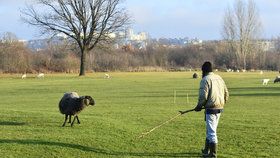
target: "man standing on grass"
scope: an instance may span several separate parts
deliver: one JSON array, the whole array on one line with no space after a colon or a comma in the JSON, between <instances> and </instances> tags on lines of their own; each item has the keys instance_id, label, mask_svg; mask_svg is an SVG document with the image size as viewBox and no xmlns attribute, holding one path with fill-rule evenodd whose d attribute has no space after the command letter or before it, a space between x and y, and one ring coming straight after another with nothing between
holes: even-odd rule
<instances>
[{"instance_id":1,"label":"man standing on grass","mask_svg":"<svg viewBox=\"0 0 280 158\"><path fill-rule=\"evenodd\" d=\"M198 112L202 110L202 108L205 108L206 133L206 137L205 146L203 150L202 148L202 153L204 157L217 157L217 145L218 141L217 136L217 128L220 116L223 111L224 104L227 102L229 95L228 90L222 78L218 75L214 74L212 70L212 66L211 62L205 62L202 66L202 77L203 77L200 83L199 96L198 103L194 110ZM185 112L181 112L182 114Z\"/></svg>"}]
</instances>

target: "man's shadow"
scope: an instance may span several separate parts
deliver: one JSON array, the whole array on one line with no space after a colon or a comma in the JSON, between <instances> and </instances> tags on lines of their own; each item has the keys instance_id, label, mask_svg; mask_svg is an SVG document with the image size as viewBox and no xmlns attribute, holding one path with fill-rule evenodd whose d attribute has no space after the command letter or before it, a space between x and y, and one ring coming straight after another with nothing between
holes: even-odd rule
<instances>
[{"instance_id":1,"label":"man's shadow","mask_svg":"<svg viewBox=\"0 0 280 158\"><path fill-rule=\"evenodd\" d=\"M0 126L22 126L27 124L23 122L19 122L7 121L1 121L0 124Z\"/></svg>"},{"instance_id":2,"label":"man's shadow","mask_svg":"<svg viewBox=\"0 0 280 158\"><path fill-rule=\"evenodd\" d=\"M87 152L92 152L109 156L135 156L144 157L142 156L151 157L156 157L154 156L161 157L201 157L200 154L200 153L195 152L191 152L171 153L155 153L135 152L117 151L113 151L101 149L75 144L66 143L60 142L54 142L39 140L26 139L22 140L2 139L0 139L0 144L14 144L33 145L37 145L56 146L75 149L81 150Z\"/></svg>"}]
</instances>

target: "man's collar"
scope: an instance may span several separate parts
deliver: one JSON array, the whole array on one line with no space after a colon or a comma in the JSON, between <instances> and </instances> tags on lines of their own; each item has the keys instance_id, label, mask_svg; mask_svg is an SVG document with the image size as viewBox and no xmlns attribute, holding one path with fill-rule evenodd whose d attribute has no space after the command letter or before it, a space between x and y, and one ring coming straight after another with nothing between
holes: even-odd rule
<instances>
[{"instance_id":1,"label":"man's collar","mask_svg":"<svg viewBox=\"0 0 280 158\"><path fill-rule=\"evenodd\" d=\"M211 75L215 74L213 72L208 72L205 76Z\"/></svg>"}]
</instances>

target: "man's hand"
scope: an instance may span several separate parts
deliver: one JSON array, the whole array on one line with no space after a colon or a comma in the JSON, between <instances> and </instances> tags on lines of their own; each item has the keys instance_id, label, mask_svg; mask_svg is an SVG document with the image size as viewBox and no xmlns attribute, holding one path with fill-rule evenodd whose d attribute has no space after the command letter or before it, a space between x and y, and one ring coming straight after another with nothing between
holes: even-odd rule
<instances>
[{"instance_id":1,"label":"man's hand","mask_svg":"<svg viewBox=\"0 0 280 158\"><path fill-rule=\"evenodd\" d=\"M182 116L185 112L186 111L179 111L179 112Z\"/></svg>"},{"instance_id":2,"label":"man's hand","mask_svg":"<svg viewBox=\"0 0 280 158\"><path fill-rule=\"evenodd\" d=\"M201 111L203 109L200 107L196 106L194 110L197 112Z\"/></svg>"}]
</instances>

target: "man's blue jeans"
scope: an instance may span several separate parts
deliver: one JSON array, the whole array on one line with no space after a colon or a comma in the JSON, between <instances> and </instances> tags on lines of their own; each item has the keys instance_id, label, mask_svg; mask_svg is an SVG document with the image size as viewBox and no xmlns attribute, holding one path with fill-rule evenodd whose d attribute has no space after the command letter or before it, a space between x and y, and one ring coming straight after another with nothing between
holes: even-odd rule
<instances>
[{"instance_id":1,"label":"man's blue jeans","mask_svg":"<svg viewBox=\"0 0 280 158\"><path fill-rule=\"evenodd\" d=\"M217 132L217 128L219 121L219 120L221 113L217 113L219 114L206 114L206 139L210 142L208 143L213 143L217 144L218 143Z\"/></svg>"}]
</instances>

